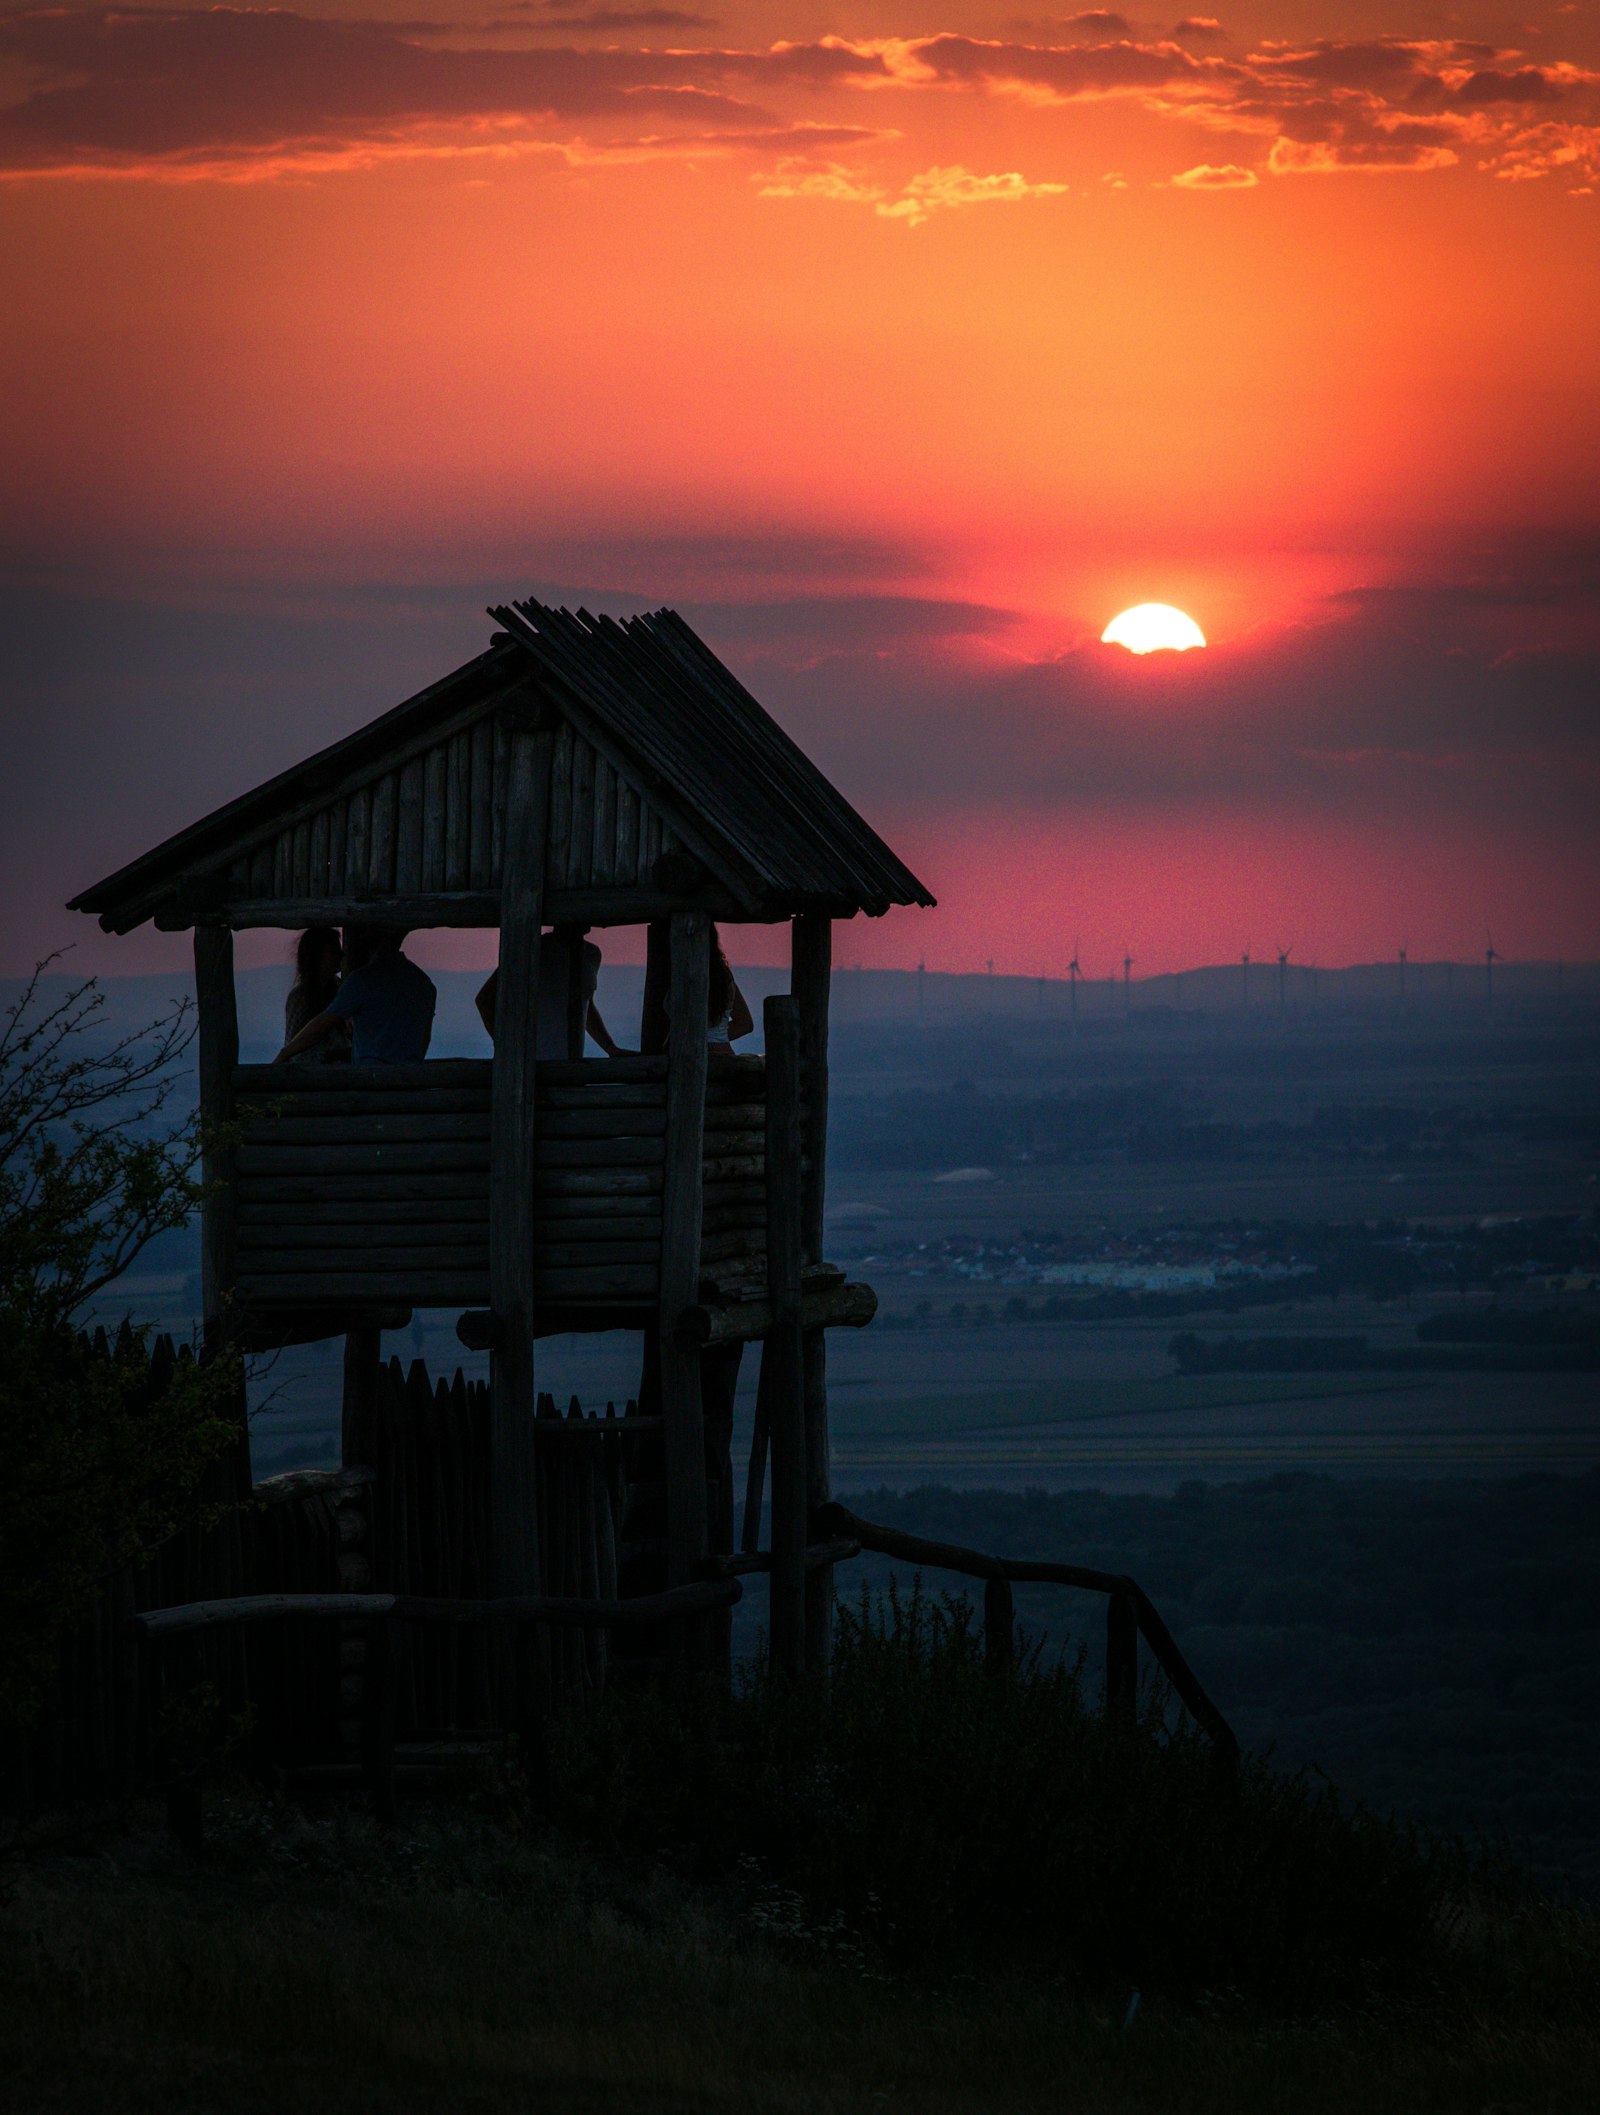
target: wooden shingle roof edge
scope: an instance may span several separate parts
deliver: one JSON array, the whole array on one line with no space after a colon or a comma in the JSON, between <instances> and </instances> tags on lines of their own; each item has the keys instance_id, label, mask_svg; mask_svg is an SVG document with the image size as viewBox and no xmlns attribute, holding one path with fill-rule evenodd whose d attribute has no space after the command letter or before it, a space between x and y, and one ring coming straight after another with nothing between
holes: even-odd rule
<instances>
[{"instance_id":1,"label":"wooden shingle roof edge","mask_svg":"<svg viewBox=\"0 0 1600 2115\"><path fill-rule=\"evenodd\" d=\"M879 915L894 905L933 907L935 898L678 614L665 608L623 620L548 607L531 600L492 607L489 612L528 653L551 686L594 717L692 816L698 828L719 839L774 903L808 904Z\"/></svg>"},{"instance_id":2,"label":"wooden shingle roof edge","mask_svg":"<svg viewBox=\"0 0 1600 2115\"><path fill-rule=\"evenodd\" d=\"M66 908L96 915L105 930L123 934L143 922L185 873L220 862L234 846L268 827L288 803L313 798L398 744L511 687L523 677L526 659L507 642L497 642L469 661L347 735L280 772L178 832L70 900Z\"/></svg>"}]
</instances>

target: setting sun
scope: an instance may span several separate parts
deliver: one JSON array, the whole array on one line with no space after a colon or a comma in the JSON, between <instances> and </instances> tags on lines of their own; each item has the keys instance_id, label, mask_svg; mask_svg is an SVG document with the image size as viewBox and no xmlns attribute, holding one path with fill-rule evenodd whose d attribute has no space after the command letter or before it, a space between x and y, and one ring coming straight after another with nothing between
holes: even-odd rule
<instances>
[{"instance_id":1,"label":"setting sun","mask_svg":"<svg viewBox=\"0 0 1600 2115\"><path fill-rule=\"evenodd\" d=\"M1119 645L1140 656L1158 650L1182 651L1208 644L1204 635L1194 620L1173 606L1157 603L1146 603L1129 608L1114 618L1101 635L1102 642Z\"/></svg>"}]
</instances>

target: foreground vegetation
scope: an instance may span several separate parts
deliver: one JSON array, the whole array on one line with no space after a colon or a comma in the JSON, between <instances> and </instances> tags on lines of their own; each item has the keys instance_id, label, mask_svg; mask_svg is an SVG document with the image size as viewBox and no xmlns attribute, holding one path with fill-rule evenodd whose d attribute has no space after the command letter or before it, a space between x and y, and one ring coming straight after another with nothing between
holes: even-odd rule
<instances>
[{"instance_id":1,"label":"foreground vegetation","mask_svg":"<svg viewBox=\"0 0 1600 2115\"><path fill-rule=\"evenodd\" d=\"M1576 1912L1550 1909L1461 1845L1428 1843L1254 1762L1224 1781L1204 1746L1145 1724L1111 1731L1087 1705L1074 1670L1028 1665L1009 1683L988 1673L960 1610L915 1600L846 1619L828 1714L803 1690L672 1702L649 1688L614 1688L597 1711L516 1755L472 1790L406 1804L397 1830L379 1830L359 1800L310 1812L245 1791L213 1794L204 1857L180 1859L147 1822L13 1865L0 1905L0 2061L21 2110L533 2109L614 2115L905 2110L932 2115L1367 2111L1581 2110L1600 2094L1595 1928Z\"/></svg>"},{"instance_id":2,"label":"foreground vegetation","mask_svg":"<svg viewBox=\"0 0 1600 2115\"><path fill-rule=\"evenodd\" d=\"M594 2115L1096 2115L1474 2115L1489 2109L1580 2115L1600 2094L1600 2037L1580 1979L1593 1971L1593 1935L1574 1919L1534 1910L1496 1920L1466 1915L1454 1926L1455 1994L1266 2019L1221 1990L1189 2005L1113 1990L1012 1966L984 1974L901 1976L863 1966L769 1884L690 1885L664 1861L602 1859L556 1835L530 1834L510 1815L436 1804L385 1836L354 1807L311 1820L290 1810L214 1801L206 1861L181 1861L152 1834L122 1833L92 1854L37 1864L14 1879L0 1908L0 2059L17 2115L210 2111L270 2115L288 2107L353 2115L435 2110Z\"/></svg>"}]
</instances>

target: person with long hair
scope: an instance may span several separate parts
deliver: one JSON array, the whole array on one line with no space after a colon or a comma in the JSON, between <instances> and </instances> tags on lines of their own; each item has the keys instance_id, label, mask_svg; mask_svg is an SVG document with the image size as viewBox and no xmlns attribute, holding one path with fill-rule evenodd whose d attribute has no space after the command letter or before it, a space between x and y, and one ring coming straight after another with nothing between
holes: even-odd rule
<instances>
[{"instance_id":1,"label":"person with long hair","mask_svg":"<svg viewBox=\"0 0 1600 2115\"><path fill-rule=\"evenodd\" d=\"M345 953L339 932L330 926L312 926L299 934L295 948L295 980L284 1002L285 1043L292 1042L310 1022L328 1011L339 989ZM352 1050L348 1023L334 1020L325 1034L298 1055L297 1063L348 1062Z\"/></svg>"},{"instance_id":2,"label":"person with long hair","mask_svg":"<svg viewBox=\"0 0 1600 2115\"><path fill-rule=\"evenodd\" d=\"M708 1049L711 1055L733 1055L733 1042L752 1033L754 1023L750 1008L738 986L721 943L717 927L713 922L709 929L710 968L708 983L708 1014L707 1033Z\"/></svg>"}]
</instances>

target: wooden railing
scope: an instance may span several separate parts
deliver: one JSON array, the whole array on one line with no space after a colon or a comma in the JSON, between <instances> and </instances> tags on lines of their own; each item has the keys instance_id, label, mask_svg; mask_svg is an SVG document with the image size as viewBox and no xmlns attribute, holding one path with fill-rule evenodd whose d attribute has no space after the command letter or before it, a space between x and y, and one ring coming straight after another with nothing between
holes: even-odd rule
<instances>
[{"instance_id":1,"label":"wooden railing","mask_svg":"<svg viewBox=\"0 0 1600 2115\"><path fill-rule=\"evenodd\" d=\"M1136 1714L1138 1693L1138 1641L1142 1635L1177 1698L1229 1763L1238 1759L1239 1743L1229 1724L1203 1688L1150 1599L1133 1578L1090 1568L1046 1561L1008 1559L863 1520L837 1502L822 1505L812 1516L813 1533L848 1538L864 1549L921 1567L952 1571L984 1581L984 1632L987 1659L998 1672L1010 1665L1015 1647L1014 1584L1055 1584L1100 1593L1107 1597L1106 1666L1106 1707L1108 1715L1130 1721Z\"/></svg>"},{"instance_id":2,"label":"wooden railing","mask_svg":"<svg viewBox=\"0 0 1600 2115\"><path fill-rule=\"evenodd\" d=\"M585 1599L549 1596L490 1599L448 1598L394 1593L266 1594L183 1604L128 1617L124 1633L144 1652L165 1642L232 1633L245 1626L306 1618L360 1623L365 1631L361 1721L361 1769L381 1819L394 1818L398 1657L395 1623L482 1625L513 1632L524 1625L550 1625L587 1631L658 1627L699 1618L737 1603L743 1590L736 1576L695 1581L659 1592L623 1599ZM202 1832L204 1759L191 1762L166 1786L169 1824L178 1839L197 1848Z\"/></svg>"},{"instance_id":3,"label":"wooden railing","mask_svg":"<svg viewBox=\"0 0 1600 2115\"><path fill-rule=\"evenodd\" d=\"M240 1133L235 1158L237 1287L245 1307L385 1300L417 1305L477 1307L489 1297L489 1187L492 1065L488 1060L441 1060L414 1066L240 1066L232 1077ZM540 1063L535 1131L534 1292L542 1302L653 1303L659 1290L667 1113L664 1057ZM702 1272L760 1285L765 1275L765 1069L760 1057L715 1057L709 1062L704 1123Z\"/></svg>"}]
</instances>

